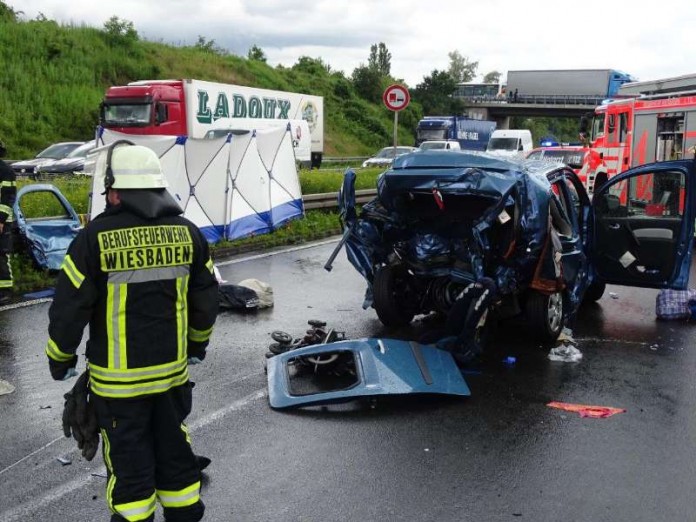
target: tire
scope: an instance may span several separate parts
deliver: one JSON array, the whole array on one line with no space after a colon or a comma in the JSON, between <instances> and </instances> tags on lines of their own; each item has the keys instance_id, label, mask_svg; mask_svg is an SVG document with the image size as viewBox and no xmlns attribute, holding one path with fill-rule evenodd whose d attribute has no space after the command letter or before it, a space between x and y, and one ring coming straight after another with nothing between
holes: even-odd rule
<instances>
[{"instance_id":1,"label":"tire","mask_svg":"<svg viewBox=\"0 0 696 522\"><path fill-rule=\"evenodd\" d=\"M544 344L555 342L563 329L565 316L565 305L562 292L558 292L548 295L535 291L530 291L527 298L526 309L527 322L533 336L540 342Z\"/></svg>"},{"instance_id":2,"label":"tire","mask_svg":"<svg viewBox=\"0 0 696 522\"><path fill-rule=\"evenodd\" d=\"M397 327L409 325L415 314L413 309L409 307L406 294L406 283L405 278L401 276L400 271L390 266L384 266L375 273L373 284L374 303L373 305L380 320L386 327Z\"/></svg>"},{"instance_id":3,"label":"tire","mask_svg":"<svg viewBox=\"0 0 696 522\"><path fill-rule=\"evenodd\" d=\"M606 284L603 282L593 282L587 289L584 296L583 301L586 302L595 302L599 300L603 295L606 289Z\"/></svg>"},{"instance_id":4,"label":"tire","mask_svg":"<svg viewBox=\"0 0 696 522\"><path fill-rule=\"evenodd\" d=\"M272 339L278 343L283 344L290 344L292 341L292 336L286 332L280 331L273 331L271 334Z\"/></svg>"}]
</instances>

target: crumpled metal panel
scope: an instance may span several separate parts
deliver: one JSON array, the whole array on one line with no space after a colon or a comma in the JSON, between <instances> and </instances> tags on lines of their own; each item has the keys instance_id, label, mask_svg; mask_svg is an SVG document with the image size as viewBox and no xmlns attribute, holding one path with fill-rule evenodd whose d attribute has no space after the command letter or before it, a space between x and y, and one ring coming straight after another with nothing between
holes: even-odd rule
<instances>
[{"instance_id":1,"label":"crumpled metal panel","mask_svg":"<svg viewBox=\"0 0 696 522\"><path fill-rule=\"evenodd\" d=\"M18 191L13 210L20 235L24 237L27 242L31 255L40 267L51 270L59 270L69 246L72 241L82 227L79 217L70 204L57 187L49 184L33 184L24 186ZM64 208L66 218L52 218L28 220L21 210L21 200L27 194L34 192L49 192L53 194Z\"/></svg>"},{"instance_id":2,"label":"crumpled metal panel","mask_svg":"<svg viewBox=\"0 0 696 522\"><path fill-rule=\"evenodd\" d=\"M519 213L519 225L516 246L505 264L494 268L491 274L502 294L513 292L529 283L546 240L548 229L549 202L552 195L545 169L529 168L523 163L498 159L486 155L452 151L420 151L398 157L391 168L381 175L377 182L378 198L363 206L360 216L356 216L351 198L341 198L339 204L346 228L345 243L349 260L368 282L364 307L372 305L371 287L374 267L389 263L388 258L394 244L417 241L415 258L425 262L439 240L431 235L439 226L437 234L452 242L453 250L466 243L471 272L470 276L475 280L483 276L482 258L495 246L488 237L488 230L495 225L502 210L513 204ZM421 220L403 207L405 201L411 201L419 196L425 198L443 197L445 202L444 207L449 209L448 198L463 197L465 201L477 200L482 209L469 230L463 236L450 229L445 228L437 213ZM440 276L444 269L436 264L427 263L425 270L419 271L419 275L433 277ZM347 171L342 190L343 194L350 194L354 177L353 171Z\"/></svg>"},{"instance_id":3,"label":"crumpled metal panel","mask_svg":"<svg viewBox=\"0 0 696 522\"><path fill-rule=\"evenodd\" d=\"M459 396L470 396L470 391L451 354L433 346L392 339L366 338L305 347L274 356L267 361L267 370L270 406L274 408L285 408L343 402L362 397L385 395L420 394L439 394ZM291 395L290 378L287 368L290 360L299 357L315 356L337 352L351 352L355 361L357 383L348 389L302 395Z\"/></svg>"}]
</instances>

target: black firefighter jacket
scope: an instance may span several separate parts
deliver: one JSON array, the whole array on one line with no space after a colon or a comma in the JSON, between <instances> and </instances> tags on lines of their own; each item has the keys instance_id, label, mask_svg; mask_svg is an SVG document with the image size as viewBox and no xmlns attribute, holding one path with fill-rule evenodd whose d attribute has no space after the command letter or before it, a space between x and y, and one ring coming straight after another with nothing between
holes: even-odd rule
<instances>
[{"instance_id":1,"label":"black firefighter jacket","mask_svg":"<svg viewBox=\"0 0 696 522\"><path fill-rule=\"evenodd\" d=\"M188 381L188 357L204 357L218 309L217 285L206 240L195 225L179 215L182 211L165 190L120 191L122 204L106 210L86 226L70 245L59 275L54 299L49 311L49 338L46 350L53 379L61 379L77 361L76 353L85 327L89 323L89 338L86 349L92 392L107 398L128 398L164 392Z\"/></svg>"}]
</instances>

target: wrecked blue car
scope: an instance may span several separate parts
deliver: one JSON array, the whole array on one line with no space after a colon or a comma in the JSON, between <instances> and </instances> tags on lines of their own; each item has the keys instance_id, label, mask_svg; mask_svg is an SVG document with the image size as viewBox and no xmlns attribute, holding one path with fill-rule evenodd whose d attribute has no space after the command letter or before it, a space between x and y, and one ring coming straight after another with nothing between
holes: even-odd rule
<instances>
[{"instance_id":1,"label":"wrecked blue car","mask_svg":"<svg viewBox=\"0 0 696 522\"><path fill-rule=\"evenodd\" d=\"M29 255L39 268L59 271L69 245L82 227L80 218L68 201L58 188L49 184L30 184L19 189L13 209L21 246L26 248Z\"/></svg>"},{"instance_id":2,"label":"wrecked blue car","mask_svg":"<svg viewBox=\"0 0 696 522\"><path fill-rule=\"evenodd\" d=\"M450 151L444 152L418 152L397 157L392 167L378 178L376 199L355 210L354 171L347 171L338 200L345 234L335 253L345 244L349 261L367 281L364 308L373 307L382 323L389 327L406 326L416 315L439 312L447 317L447 335L458 336L461 342L481 342L491 320L521 319L540 342L556 341L564 325L571 321L583 300L599 300L607 283L656 288L685 288L688 282L696 193L694 161L676 161L644 165L616 176L597 191L592 202L574 172L568 166L541 162L511 162L483 155Z\"/></svg>"}]
</instances>

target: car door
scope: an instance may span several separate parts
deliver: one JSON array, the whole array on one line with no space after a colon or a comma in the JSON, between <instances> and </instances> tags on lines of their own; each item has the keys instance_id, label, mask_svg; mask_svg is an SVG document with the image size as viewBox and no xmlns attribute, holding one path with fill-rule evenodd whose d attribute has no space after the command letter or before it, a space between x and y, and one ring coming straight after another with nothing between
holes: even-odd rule
<instances>
[{"instance_id":1,"label":"car door","mask_svg":"<svg viewBox=\"0 0 696 522\"><path fill-rule=\"evenodd\" d=\"M562 247L562 258L563 274L570 296L579 300L587 285L588 260L586 254L585 242L586 234L585 225L590 203L585 191L574 173L564 167L548 176L554 194L557 198L551 200L551 211L552 223L558 234ZM560 204L561 216L555 209L554 203Z\"/></svg>"},{"instance_id":2,"label":"car door","mask_svg":"<svg viewBox=\"0 0 696 522\"><path fill-rule=\"evenodd\" d=\"M590 215L591 227L590 255L595 275L603 282L632 286L659 288L666 287L685 289L688 282L696 202L696 170L693 161L676 161L643 165L613 178L594 193Z\"/></svg>"}]
</instances>

